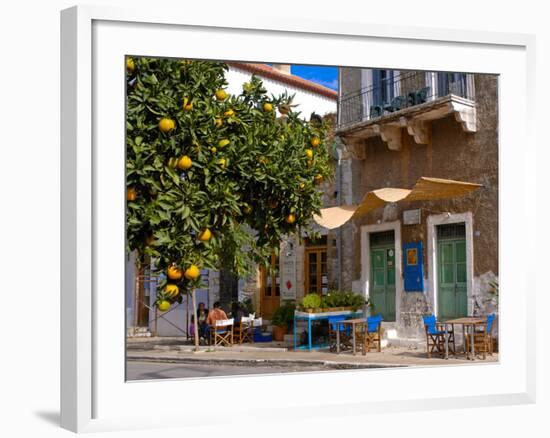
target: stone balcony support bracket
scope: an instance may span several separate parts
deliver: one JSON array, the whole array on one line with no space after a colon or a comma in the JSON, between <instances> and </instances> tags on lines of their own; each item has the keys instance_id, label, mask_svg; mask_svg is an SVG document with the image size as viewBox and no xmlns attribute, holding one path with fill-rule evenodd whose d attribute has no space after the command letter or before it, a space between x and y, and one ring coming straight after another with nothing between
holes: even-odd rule
<instances>
[{"instance_id":1,"label":"stone balcony support bracket","mask_svg":"<svg viewBox=\"0 0 550 438\"><path fill-rule=\"evenodd\" d=\"M412 119L408 120L402 118L402 123L407 129L408 135L412 136L417 144L428 144L431 139L431 123L425 120Z\"/></svg>"},{"instance_id":2,"label":"stone balcony support bracket","mask_svg":"<svg viewBox=\"0 0 550 438\"><path fill-rule=\"evenodd\" d=\"M472 133L477 131L477 122L476 107L474 106L466 105L452 100L449 104L457 122L461 123L462 129L466 132Z\"/></svg>"},{"instance_id":3,"label":"stone balcony support bracket","mask_svg":"<svg viewBox=\"0 0 550 438\"><path fill-rule=\"evenodd\" d=\"M373 130L381 136L382 141L388 144L387 145L390 150L398 151L401 150L402 144L402 129L400 125L386 124L388 125L373 125Z\"/></svg>"}]
</instances>

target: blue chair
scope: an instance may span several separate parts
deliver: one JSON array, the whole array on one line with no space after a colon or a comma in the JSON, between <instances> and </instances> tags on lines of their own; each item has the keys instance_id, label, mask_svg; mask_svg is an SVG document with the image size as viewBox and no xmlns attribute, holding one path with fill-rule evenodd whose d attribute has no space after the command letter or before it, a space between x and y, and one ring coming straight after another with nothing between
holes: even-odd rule
<instances>
[{"instance_id":1,"label":"blue chair","mask_svg":"<svg viewBox=\"0 0 550 438\"><path fill-rule=\"evenodd\" d=\"M341 315L337 316L331 316L328 318L329 332L329 347L330 351L337 351L337 331L339 331L340 341L340 347L351 347L350 339L351 339L349 326L345 326L342 322L346 319L346 315Z\"/></svg>"},{"instance_id":2,"label":"blue chair","mask_svg":"<svg viewBox=\"0 0 550 438\"><path fill-rule=\"evenodd\" d=\"M431 358L432 353L436 351L443 356L445 352L445 330L442 328L444 324L437 322L435 315L422 316L426 334L427 346L427 352L428 358ZM449 350L455 355L454 329L452 325L447 330L447 341Z\"/></svg>"},{"instance_id":3,"label":"blue chair","mask_svg":"<svg viewBox=\"0 0 550 438\"><path fill-rule=\"evenodd\" d=\"M485 359L487 353L491 355L493 354L493 339L492 332L494 324L495 317L495 313L487 315L485 324L479 326L480 330L476 330L474 333L474 347L476 352L481 352L483 355L483 359ZM470 336L466 336L466 347L467 351L470 351Z\"/></svg>"},{"instance_id":4,"label":"blue chair","mask_svg":"<svg viewBox=\"0 0 550 438\"><path fill-rule=\"evenodd\" d=\"M362 347L362 354L364 355L374 347L376 347L377 352L381 352L381 324L384 318L380 315L367 317L365 329L361 335Z\"/></svg>"}]
</instances>

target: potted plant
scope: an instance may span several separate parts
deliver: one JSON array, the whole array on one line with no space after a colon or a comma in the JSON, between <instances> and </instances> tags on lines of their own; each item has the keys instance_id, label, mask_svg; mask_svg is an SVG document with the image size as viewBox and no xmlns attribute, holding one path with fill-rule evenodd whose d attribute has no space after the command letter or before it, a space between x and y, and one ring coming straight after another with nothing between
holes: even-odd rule
<instances>
[{"instance_id":1,"label":"potted plant","mask_svg":"<svg viewBox=\"0 0 550 438\"><path fill-rule=\"evenodd\" d=\"M307 312L312 313L317 309L321 308L321 298L318 294L314 293L310 293L306 295L305 295L303 299L302 300L302 305L306 310Z\"/></svg>"},{"instance_id":2,"label":"potted plant","mask_svg":"<svg viewBox=\"0 0 550 438\"><path fill-rule=\"evenodd\" d=\"M284 341L284 336L287 332L294 319L294 312L296 308L295 304L289 301L282 304L279 308L275 310L272 317L273 331L273 339L276 341Z\"/></svg>"}]
</instances>

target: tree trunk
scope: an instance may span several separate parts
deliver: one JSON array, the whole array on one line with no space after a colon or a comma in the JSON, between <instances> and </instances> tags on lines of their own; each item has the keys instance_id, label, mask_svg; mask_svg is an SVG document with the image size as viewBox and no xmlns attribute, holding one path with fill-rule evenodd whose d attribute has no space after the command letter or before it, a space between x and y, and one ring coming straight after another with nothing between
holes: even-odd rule
<instances>
[{"instance_id":1,"label":"tree trunk","mask_svg":"<svg viewBox=\"0 0 550 438\"><path fill-rule=\"evenodd\" d=\"M199 351L199 327L197 311L196 296L196 291L193 287L192 292L193 316L194 324L194 335L195 351Z\"/></svg>"},{"instance_id":2,"label":"tree trunk","mask_svg":"<svg viewBox=\"0 0 550 438\"><path fill-rule=\"evenodd\" d=\"M239 279L232 270L224 267L220 271L220 303L222 307L226 310L230 310L231 306L231 303L238 300L238 283Z\"/></svg>"}]
</instances>

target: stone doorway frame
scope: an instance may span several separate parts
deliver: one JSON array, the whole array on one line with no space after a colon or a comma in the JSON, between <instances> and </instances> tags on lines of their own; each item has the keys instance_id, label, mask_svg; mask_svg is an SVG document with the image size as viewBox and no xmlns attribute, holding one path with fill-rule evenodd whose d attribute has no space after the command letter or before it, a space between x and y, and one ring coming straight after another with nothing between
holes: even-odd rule
<instances>
[{"instance_id":1,"label":"stone doorway frame","mask_svg":"<svg viewBox=\"0 0 550 438\"><path fill-rule=\"evenodd\" d=\"M363 295L368 299L370 291L370 241L369 234L384 231L394 230L394 245L396 266L395 267L395 307L396 318L395 323L398 327L401 322L401 296L403 292L403 278L401 228L401 223L399 219L395 221L361 226L360 230L361 244L361 288Z\"/></svg>"},{"instance_id":2,"label":"stone doorway frame","mask_svg":"<svg viewBox=\"0 0 550 438\"><path fill-rule=\"evenodd\" d=\"M456 223L465 223L466 232L466 256L467 292L467 311L469 316L473 315L474 269L473 225L473 216L471 212L463 213L446 213L435 215L431 215L427 217L427 251L426 255L428 274L428 290L427 290L429 301L432 303L434 315L438 316L437 255L437 226L442 225Z\"/></svg>"}]
</instances>

